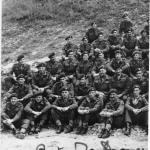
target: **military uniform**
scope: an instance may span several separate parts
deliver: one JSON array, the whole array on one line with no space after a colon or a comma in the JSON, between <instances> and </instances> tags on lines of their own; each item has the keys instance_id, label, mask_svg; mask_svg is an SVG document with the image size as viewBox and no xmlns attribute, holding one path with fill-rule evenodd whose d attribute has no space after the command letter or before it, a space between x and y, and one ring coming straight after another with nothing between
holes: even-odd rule
<instances>
[{"instance_id":1,"label":"military uniform","mask_svg":"<svg viewBox=\"0 0 150 150\"><path fill-rule=\"evenodd\" d=\"M97 39L99 35L99 33L100 31L96 28L91 28L87 31L86 36L87 38L89 43L91 43Z\"/></svg>"},{"instance_id":2,"label":"military uniform","mask_svg":"<svg viewBox=\"0 0 150 150\"><path fill-rule=\"evenodd\" d=\"M53 76L56 77L62 72L62 64L56 61L49 60L51 61L47 61L46 64L46 68L49 73Z\"/></svg>"},{"instance_id":3,"label":"military uniform","mask_svg":"<svg viewBox=\"0 0 150 150\"><path fill-rule=\"evenodd\" d=\"M73 128L71 127L73 127L73 123L75 115L75 109L77 108L77 104L76 100L72 97L69 96L67 99L64 99L61 95L53 104L53 108L51 109L51 113L54 120L55 120L56 124L58 127L62 126L63 123L68 123L69 121L69 127ZM61 111L57 109L54 108L56 107L64 108L68 107L68 110L66 111Z\"/></svg>"},{"instance_id":4,"label":"military uniform","mask_svg":"<svg viewBox=\"0 0 150 150\"><path fill-rule=\"evenodd\" d=\"M65 45L64 45L63 49L62 49L65 56L68 57L70 51L73 51L75 55L77 53L78 47L78 46L70 42L68 43Z\"/></svg>"},{"instance_id":5,"label":"military uniform","mask_svg":"<svg viewBox=\"0 0 150 150\"><path fill-rule=\"evenodd\" d=\"M110 80L111 78L107 75L106 75L102 77L99 75L97 76L95 76L93 80L93 87L98 91L102 92L107 95L107 94L110 89Z\"/></svg>"},{"instance_id":6,"label":"military uniform","mask_svg":"<svg viewBox=\"0 0 150 150\"><path fill-rule=\"evenodd\" d=\"M126 55L126 57L131 57L133 52L135 49L137 45L137 39L133 36L127 36L123 39L122 46L126 47L123 49Z\"/></svg>"},{"instance_id":7,"label":"military uniform","mask_svg":"<svg viewBox=\"0 0 150 150\"><path fill-rule=\"evenodd\" d=\"M80 62L80 64L79 62L77 67L76 70L76 74L78 79L83 75L84 75L90 78L91 77L90 72L91 74L92 66L93 66L92 62L88 61L89 60L85 61L84 60Z\"/></svg>"},{"instance_id":8,"label":"military uniform","mask_svg":"<svg viewBox=\"0 0 150 150\"><path fill-rule=\"evenodd\" d=\"M117 89L118 93L119 94L126 95L128 92L130 88L131 84L130 78L125 74L122 73L120 76L121 77L117 77L116 73L111 79L110 84L110 89Z\"/></svg>"},{"instance_id":9,"label":"military uniform","mask_svg":"<svg viewBox=\"0 0 150 150\"><path fill-rule=\"evenodd\" d=\"M16 94L18 99L22 99L24 100L20 102L24 105L22 106L24 106L28 103L32 95L33 95L31 86L27 84L24 83L23 85L18 83L18 84L12 86L8 92L7 94L6 92L6 97L10 98L9 97L14 93Z\"/></svg>"},{"instance_id":10,"label":"military uniform","mask_svg":"<svg viewBox=\"0 0 150 150\"><path fill-rule=\"evenodd\" d=\"M109 56L111 59L115 57L115 51L118 50L119 50L121 42L121 38L118 36L111 35L108 37L109 47Z\"/></svg>"},{"instance_id":11,"label":"military uniform","mask_svg":"<svg viewBox=\"0 0 150 150\"><path fill-rule=\"evenodd\" d=\"M145 125L147 126L148 124L148 103L146 99L140 95L140 96L136 98L133 96L129 97L125 105L126 111L125 117L125 121L132 124ZM133 113L133 109L141 109L141 112L140 113L136 115Z\"/></svg>"},{"instance_id":12,"label":"military uniform","mask_svg":"<svg viewBox=\"0 0 150 150\"><path fill-rule=\"evenodd\" d=\"M48 110L49 110L51 105L50 104L47 99L43 97L42 101L38 102L37 102L35 98L34 98L28 103L24 109L26 113L26 116L24 120L23 121L22 128L26 129L26 131L29 127L31 122L33 121L35 125L36 124L39 123L38 127L39 125L40 129L44 124L47 119L48 115ZM37 112L41 112L42 113L38 116L34 115L33 112L33 111Z\"/></svg>"},{"instance_id":13,"label":"military uniform","mask_svg":"<svg viewBox=\"0 0 150 150\"><path fill-rule=\"evenodd\" d=\"M15 104L10 103L12 102L7 102L5 107L4 107L3 111L1 115L3 116L1 116L2 118L2 122L8 119L13 119L13 123L10 123L9 126L11 127L13 124L16 128L20 128L21 122L21 117L23 110L23 106L20 102L16 102Z\"/></svg>"},{"instance_id":14,"label":"military uniform","mask_svg":"<svg viewBox=\"0 0 150 150\"><path fill-rule=\"evenodd\" d=\"M109 48L108 41L106 40L105 39L100 41L98 38L97 40L95 40L92 44L92 45L94 49L99 48L104 54L106 58L107 56L107 55Z\"/></svg>"}]
</instances>

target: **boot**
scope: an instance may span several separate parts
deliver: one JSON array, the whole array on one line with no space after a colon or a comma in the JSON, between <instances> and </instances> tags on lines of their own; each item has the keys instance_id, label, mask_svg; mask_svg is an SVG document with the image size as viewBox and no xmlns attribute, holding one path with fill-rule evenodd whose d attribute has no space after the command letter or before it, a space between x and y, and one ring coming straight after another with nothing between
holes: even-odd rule
<instances>
[{"instance_id":1,"label":"boot","mask_svg":"<svg viewBox=\"0 0 150 150\"><path fill-rule=\"evenodd\" d=\"M41 131L41 127L39 126L37 126L36 130L35 128L35 133L39 133Z\"/></svg>"},{"instance_id":2,"label":"boot","mask_svg":"<svg viewBox=\"0 0 150 150\"><path fill-rule=\"evenodd\" d=\"M102 138L103 135L105 131L105 128L103 128L98 136L98 138Z\"/></svg>"},{"instance_id":3,"label":"boot","mask_svg":"<svg viewBox=\"0 0 150 150\"><path fill-rule=\"evenodd\" d=\"M83 127L80 133L81 134L86 134L88 129L88 127Z\"/></svg>"},{"instance_id":4,"label":"boot","mask_svg":"<svg viewBox=\"0 0 150 150\"><path fill-rule=\"evenodd\" d=\"M73 127L69 125L65 128L64 133L71 133L69 132L73 131Z\"/></svg>"},{"instance_id":5,"label":"boot","mask_svg":"<svg viewBox=\"0 0 150 150\"><path fill-rule=\"evenodd\" d=\"M82 130L82 127L78 127L76 133L76 134L80 134Z\"/></svg>"},{"instance_id":6,"label":"boot","mask_svg":"<svg viewBox=\"0 0 150 150\"><path fill-rule=\"evenodd\" d=\"M58 134L60 134L63 130L62 125L58 126L58 128L56 132Z\"/></svg>"},{"instance_id":7,"label":"boot","mask_svg":"<svg viewBox=\"0 0 150 150\"><path fill-rule=\"evenodd\" d=\"M128 136L129 136L131 132L131 127L130 123L127 123L127 127L125 132L123 133Z\"/></svg>"},{"instance_id":8,"label":"boot","mask_svg":"<svg viewBox=\"0 0 150 150\"><path fill-rule=\"evenodd\" d=\"M104 134L103 132L102 138L108 138L110 135L110 131L106 129L105 128Z\"/></svg>"}]
</instances>

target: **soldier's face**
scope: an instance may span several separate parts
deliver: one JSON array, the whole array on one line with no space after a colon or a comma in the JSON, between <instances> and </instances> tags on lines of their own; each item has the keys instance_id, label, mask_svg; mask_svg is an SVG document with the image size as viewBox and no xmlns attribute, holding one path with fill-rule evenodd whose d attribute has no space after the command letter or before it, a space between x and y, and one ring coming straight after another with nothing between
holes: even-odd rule
<instances>
[{"instance_id":1,"label":"soldier's face","mask_svg":"<svg viewBox=\"0 0 150 150\"><path fill-rule=\"evenodd\" d=\"M100 73L99 71L100 75L105 75L106 73L106 69L102 68L104 69L100 69Z\"/></svg>"},{"instance_id":2,"label":"soldier's face","mask_svg":"<svg viewBox=\"0 0 150 150\"><path fill-rule=\"evenodd\" d=\"M18 99L16 98L18 97L12 97L11 100L11 104L14 105L16 104Z\"/></svg>"},{"instance_id":3,"label":"soldier's face","mask_svg":"<svg viewBox=\"0 0 150 150\"><path fill-rule=\"evenodd\" d=\"M121 54L120 53L116 53L115 57L117 58L115 59L120 59L121 58Z\"/></svg>"},{"instance_id":4,"label":"soldier's face","mask_svg":"<svg viewBox=\"0 0 150 150\"><path fill-rule=\"evenodd\" d=\"M82 84L86 83L86 79L84 78L83 77L80 81L81 85Z\"/></svg>"},{"instance_id":5,"label":"soldier's face","mask_svg":"<svg viewBox=\"0 0 150 150\"><path fill-rule=\"evenodd\" d=\"M135 54L134 57L135 61L136 60L140 58L139 54Z\"/></svg>"},{"instance_id":6,"label":"soldier's face","mask_svg":"<svg viewBox=\"0 0 150 150\"><path fill-rule=\"evenodd\" d=\"M69 92L67 91L62 91L62 97L64 98L68 98L69 94Z\"/></svg>"},{"instance_id":7,"label":"soldier's face","mask_svg":"<svg viewBox=\"0 0 150 150\"><path fill-rule=\"evenodd\" d=\"M103 53L99 53L98 57L100 58L104 58L104 54Z\"/></svg>"},{"instance_id":8,"label":"soldier's face","mask_svg":"<svg viewBox=\"0 0 150 150\"><path fill-rule=\"evenodd\" d=\"M39 72L44 72L46 68L44 67L40 67L38 68Z\"/></svg>"},{"instance_id":9,"label":"soldier's face","mask_svg":"<svg viewBox=\"0 0 150 150\"><path fill-rule=\"evenodd\" d=\"M87 61L89 57L88 54L84 54L83 57L84 62L86 59Z\"/></svg>"},{"instance_id":10,"label":"soldier's face","mask_svg":"<svg viewBox=\"0 0 150 150\"><path fill-rule=\"evenodd\" d=\"M136 74L137 79L138 78L142 78L143 74L143 72L142 71L138 71Z\"/></svg>"},{"instance_id":11,"label":"soldier's face","mask_svg":"<svg viewBox=\"0 0 150 150\"><path fill-rule=\"evenodd\" d=\"M128 36L132 36L132 32L130 31L128 31Z\"/></svg>"},{"instance_id":12,"label":"soldier's face","mask_svg":"<svg viewBox=\"0 0 150 150\"><path fill-rule=\"evenodd\" d=\"M147 35L146 31L145 33L144 31L142 34L142 37L146 37Z\"/></svg>"},{"instance_id":13,"label":"soldier's face","mask_svg":"<svg viewBox=\"0 0 150 150\"><path fill-rule=\"evenodd\" d=\"M122 71L120 68L116 70L116 74L119 75L121 75Z\"/></svg>"},{"instance_id":14,"label":"soldier's face","mask_svg":"<svg viewBox=\"0 0 150 150\"><path fill-rule=\"evenodd\" d=\"M55 56L51 57L52 62L53 61L57 60L56 59Z\"/></svg>"},{"instance_id":15,"label":"soldier's face","mask_svg":"<svg viewBox=\"0 0 150 150\"><path fill-rule=\"evenodd\" d=\"M63 77L59 80L63 83L66 83L66 79L67 78Z\"/></svg>"},{"instance_id":16,"label":"soldier's face","mask_svg":"<svg viewBox=\"0 0 150 150\"><path fill-rule=\"evenodd\" d=\"M89 93L89 97L93 98L95 96L96 92L97 91L90 91Z\"/></svg>"},{"instance_id":17,"label":"soldier's face","mask_svg":"<svg viewBox=\"0 0 150 150\"><path fill-rule=\"evenodd\" d=\"M117 31L114 31L113 34L115 36L117 36Z\"/></svg>"},{"instance_id":18,"label":"soldier's face","mask_svg":"<svg viewBox=\"0 0 150 150\"><path fill-rule=\"evenodd\" d=\"M92 26L93 28L97 28L97 24L95 22Z\"/></svg>"},{"instance_id":19,"label":"soldier's face","mask_svg":"<svg viewBox=\"0 0 150 150\"><path fill-rule=\"evenodd\" d=\"M25 79L23 78L19 78L18 80L19 84L24 84L25 83Z\"/></svg>"},{"instance_id":20,"label":"soldier's face","mask_svg":"<svg viewBox=\"0 0 150 150\"><path fill-rule=\"evenodd\" d=\"M103 35L99 35L98 39L100 40L100 41L104 39L104 36Z\"/></svg>"},{"instance_id":21,"label":"soldier's face","mask_svg":"<svg viewBox=\"0 0 150 150\"><path fill-rule=\"evenodd\" d=\"M133 93L135 95L139 95L140 93L140 89L138 88L134 88Z\"/></svg>"},{"instance_id":22,"label":"soldier's face","mask_svg":"<svg viewBox=\"0 0 150 150\"><path fill-rule=\"evenodd\" d=\"M36 101L39 102L41 102L43 98L42 95L40 95L36 97Z\"/></svg>"},{"instance_id":23,"label":"soldier's face","mask_svg":"<svg viewBox=\"0 0 150 150\"><path fill-rule=\"evenodd\" d=\"M23 64L25 60L23 57L19 62L19 63Z\"/></svg>"},{"instance_id":24,"label":"soldier's face","mask_svg":"<svg viewBox=\"0 0 150 150\"><path fill-rule=\"evenodd\" d=\"M83 41L83 43L88 43L88 39L85 38Z\"/></svg>"},{"instance_id":25,"label":"soldier's face","mask_svg":"<svg viewBox=\"0 0 150 150\"><path fill-rule=\"evenodd\" d=\"M74 53L72 52L70 52L68 56L70 58L68 59L73 59L74 57Z\"/></svg>"},{"instance_id":26,"label":"soldier's face","mask_svg":"<svg viewBox=\"0 0 150 150\"><path fill-rule=\"evenodd\" d=\"M117 96L117 94L115 93L111 93L110 96L110 100L114 100Z\"/></svg>"}]
</instances>

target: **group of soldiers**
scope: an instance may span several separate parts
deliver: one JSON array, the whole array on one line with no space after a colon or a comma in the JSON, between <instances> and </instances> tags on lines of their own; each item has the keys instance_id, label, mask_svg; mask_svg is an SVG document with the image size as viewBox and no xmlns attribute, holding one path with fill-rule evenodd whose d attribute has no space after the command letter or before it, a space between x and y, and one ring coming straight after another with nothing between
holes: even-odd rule
<instances>
[{"instance_id":1,"label":"group of soldiers","mask_svg":"<svg viewBox=\"0 0 150 150\"><path fill-rule=\"evenodd\" d=\"M24 62L25 56L20 54L17 59L17 63L14 64L9 75L6 79L8 82L8 78L12 86L4 95L3 99L6 103L1 115L4 128L10 128L18 138L25 138L26 133L31 134L40 132L44 125L48 126L52 123L57 127L56 132L58 134L62 132L68 133L73 131L76 127L76 133L82 135L86 133L89 125L91 125L97 122L102 124L102 128L98 136L100 138L105 138L109 137L113 128L119 128L126 127L125 135L130 135L132 125L140 125L145 129L148 135L148 84L149 62L149 20L147 20L147 24L141 32L138 38L134 33L133 23L129 18L129 13L124 13L122 17L123 19L120 25L119 29L113 29L110 35L106 39L104 31L99 30L95 22L91 23L91 28L86 33L82 40L81 44L78 46L72 42L73 37L69 35L66 38L66 43L62 49L63 54L60 60L56 60L56 54L52 52L49 55L49 61L37 65L37 71L31 70L31 66Z\"/></svg>"}]
</instances>

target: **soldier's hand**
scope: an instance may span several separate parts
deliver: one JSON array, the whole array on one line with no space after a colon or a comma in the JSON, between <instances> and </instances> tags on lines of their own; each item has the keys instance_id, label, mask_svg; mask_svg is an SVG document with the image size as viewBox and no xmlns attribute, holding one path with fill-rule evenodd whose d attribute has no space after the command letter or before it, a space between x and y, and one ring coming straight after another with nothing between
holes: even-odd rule
<instances>
[{"instance_id":1,"label":"soldier's hand","mask_svg":"<svg viewBox=\"0 0 150 150\"><path fill-rule=\"evenodd\" d=\"M18 99L18 101L23 101L25 99L21 98L23 99Z\"/></svg>"},{"instance_id":2,"label":"soldier's hand","mask_svg":"<svg viewBox=\"0 0 150 150\"><path fill-rule=\"evenodd\" d=\"M56 77L52 76L52 78L51 76L52 80L56 81Z\"/></svg>"},{"instance_id":3,"label":"soldier's hand","mask_svg":"<svg viewBox=\"0 0 150 150\"><path fill-rule=\"evenodd\" d=\"M118 94L119 99L121 96L122 98L122 94Z\"/></svg>"},{"instance_id":4,"label":"soldier's hand","mask_svg":"<svg viewBox=\"0 0 150 150\"><path fill-rule=\"evenodd\" d=\"M137 115L139 113L138 110L139 109L133 109L134 114Z\"/></svg>"},{"instance_id":5,"label":"soldier's hand","mask_svg":"<svg viewBox=\"0 0 150 150\"><path fill-rule=\"evenodd\" d=\"M40 91L43 92L44 92L44 88L40 88Z\"/></svg>"},{"instance_id":6,"label":"soldier's hand","mask_svg":"<svg viewBox=\"0 0 150 150\"><path fill-rule=\"evenodd\" d=\"M12 119L8 119L6 120L8 124L10 124L14 121Z\"/></svg>"}]
</instances>

